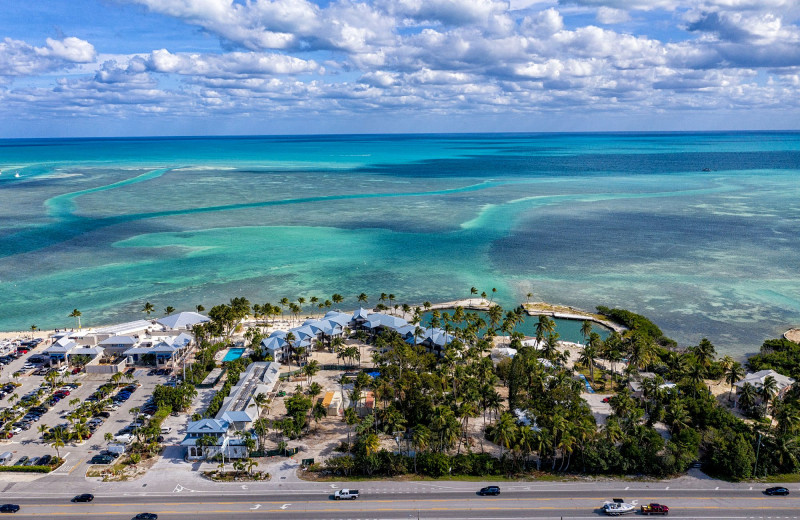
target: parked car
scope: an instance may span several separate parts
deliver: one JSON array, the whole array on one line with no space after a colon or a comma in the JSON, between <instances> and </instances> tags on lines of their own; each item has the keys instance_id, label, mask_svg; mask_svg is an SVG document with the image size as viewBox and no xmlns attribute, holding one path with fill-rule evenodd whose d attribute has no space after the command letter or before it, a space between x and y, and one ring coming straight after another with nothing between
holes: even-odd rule
<instances>
[{"instance_id":1,"label":"parked car","mask_svg":"<svg viewBox=\"0 0 800 520\"><path fill-rule=\"evenodd\" d=\"M789 490L787 488L783 487L770 487L772 488L767 488L764 492L764 494L772 496L777 495L779 495L784 496L789 495Z\"/></svg>"},{"instance_id":2,"label":"parked car","mask_svg":"<svg viewBox=\"0 0 800 520\"><path fill-rule=\"evenodd\" d=\"M19 511L20 507L19 505L15 504L2 504L4 505L0 505L0 513L15 513Z\"/></svg>"},{"instance_id":3,"label":"parked car","mask_svg":"<svg viewBox=\"0 0 800 520\"><path fill-rule=\"evenodd\" d=\"M47 454L42 457L41 458L38 462L39 465L49 465L51 462L53 458L51 455Z\"/></svg>"},{"instance_id":4,"label":"parked car","mask_svg":"<svg viewBox=\"0 0 800 520\"><path fill-rule=\"evenodd\" d=\"M80 494L76 496L72 499L72 502L89 502L93 501L94 497L94 495L87 493L83 494Z\"/></svg>"},{"instance_id":5,"label":"parked car","mask_svg":"<svg viewBox=\"0 0 800 520\"><path fill-rule=\"evenodd\" d=\"M20 458L15 465L19 466L23 466L29 459L29 457L28 456L24 456Z\"/></svg>"},{"instance_id":6,"label":"parked car","mask_svg":"<svg viewBox=\"0 0 800 520\"><path fill-rule=\"evenodd\" d=\"M104 455L95 455L90 459L89 463L95 465L103 465L110 464L114 460L112 457Z\"/></svg>"},{"instance_id":7,"label":"parked car","mask_svg":"<svg viewBox=\"0 0 800 520\"><path fill-rule=\"evenodd\" d=\"M499 486L489 486L481 488L478 492L478 494L482 496L489 495L493 495L495 496L500 494L500 490Z\"/></svg>"}]
</instances>

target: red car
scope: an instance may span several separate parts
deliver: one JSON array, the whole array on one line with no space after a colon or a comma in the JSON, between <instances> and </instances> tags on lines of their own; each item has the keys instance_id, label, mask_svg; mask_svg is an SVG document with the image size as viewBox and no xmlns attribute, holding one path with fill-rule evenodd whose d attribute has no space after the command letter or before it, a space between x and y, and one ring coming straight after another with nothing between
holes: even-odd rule
<instances>
[{"instance_id":1,"label":"red car","mask_svg":"<svg viewBox=\"0 0 800 520\"><path fill-rule=\"evenodd\" d=\"M606 397L602 399L602 402L605 403L609 403L611 399L611 397Z\"/></svg>"},{"instance_id":2,"label":"red car","mask_svg":"<svg viewBox=\"0 0 800 520\"><path fill-rule=\"evenodd\" d=\"M82 369L81 367L77 367L73 369L71 373L74 374L78 374Z\"/></svg>"}]
</instances>

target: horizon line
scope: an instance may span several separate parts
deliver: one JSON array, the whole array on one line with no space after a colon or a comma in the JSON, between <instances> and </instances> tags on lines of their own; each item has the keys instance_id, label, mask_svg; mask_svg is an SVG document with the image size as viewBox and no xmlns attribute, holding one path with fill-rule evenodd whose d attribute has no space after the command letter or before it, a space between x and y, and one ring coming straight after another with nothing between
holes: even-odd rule
<instances>
[{"instance_id":1,"label":"horizon line","mask_svg":"<svg viewBox=\"0 0 800 520\"><path fill-rule=\"evenodd\" d=\"M172 134L138 135L95 136L25 137L0 137L0 141L46 141L87 140L170 139L181 140L213 138L217 139L298 138L368 137L422 137L445 136L534 136L563 135L660 135L723 134L771 134L800 133L800 128L795 129L747 130L738 129L720 130L638 130L594 131L515 131L501 132L497 131L479 132L421 132L407 133L403 132L391 133L382 132L378 133L333 133L281 134L212 134L184 135Z\"/></svg>"}]
</instances>

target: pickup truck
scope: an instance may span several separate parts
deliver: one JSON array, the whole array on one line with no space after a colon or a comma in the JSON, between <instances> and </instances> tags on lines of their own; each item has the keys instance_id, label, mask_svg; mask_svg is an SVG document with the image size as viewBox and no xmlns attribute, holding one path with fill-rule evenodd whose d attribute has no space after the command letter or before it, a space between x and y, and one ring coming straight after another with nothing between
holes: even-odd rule
<instances>
[{"instance_id":1,"label":"pickup truck","mask_svg":"<svg viewBox=\"0 0 800 520\"><path fill-rule=\"evenodd\" d=\"M641 506L641 513L645 515L669 515L669 507L665 505L654 503L649 504Z\"/></svg>"},{"instance_id":2,"label":"pickup truck","mask_svg":"<svg viewBox=\"0 0 800 520\"><path fill-rule=\"evenodd\" d=\"M359 491L350 489L343 489L337 490L334 494L334 500L356 500L359 496Z\"/></svg>"}]
</instances>

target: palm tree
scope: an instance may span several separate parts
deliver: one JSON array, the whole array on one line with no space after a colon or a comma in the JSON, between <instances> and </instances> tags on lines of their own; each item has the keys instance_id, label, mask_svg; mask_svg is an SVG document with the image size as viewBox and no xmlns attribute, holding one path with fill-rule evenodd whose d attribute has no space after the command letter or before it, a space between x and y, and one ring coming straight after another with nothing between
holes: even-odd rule
<instances>
[{"instance_id":1,"label":"palm tree","mask_svg":"<svg viewBox=\"0 0 800 520\"><path fill-rule=\"evenodd\" d=\"M766 407L769 407L769 404L773 396L777 393L778 389L777 382L773 376L769 375L764 378L758 393Z\"/></svg>"},{"instance_id":2,"label":"palm tree","mask_svg":"<svg viewBox=\"0 0 800 520\"><path fill-rule=\"evenodd\" d=\"M544 315L540 315L537 322L536 327L536 336L537 342L541 343L546 335L552 335L555 330L555 322L548 316Z\"/></svg>"},{"instance_id":3,"label":"palm tree","mask_svg":"<svg viewBox=\"0 0 800 520\"><path fill-rule=\"evenodd\" d=\"M147 301L142 309L142 312L145 312L148 317L153 311L154 313L155 309L155 308L153 304Z\"/></svg>"},{"instance_id":4,"label":"palm tree","mask_svg":"<svg viewBox=\"0 0 800 520\"><path fill-rule=\"evenodd\" d=\"M365 293L361 292L357 297L357 301L361 303L367 303L368 299L368 297Z\"/></svg>"},{"instance_id":5,"label":"palm tree","mask_svg":"<svg viewBox=\"0 0 800 520\"><path fill-rule=\"evenodd\" d=\"M417 468L416 464L418 452L426 450L430 442L431 434L429 428L422 424L418 424L412 431L411 441L414 448L414 471L417 472Z\"/></svg>"},{"instance_id":6,"label":"palm tree","mask_svg":"<svg viewBox=\"0 0 800 520\"><path fill-rule=\"evenodd\" d=\"M594 384L594 366L598 353L597 348L590 343L587 343L581 351L580 356L578 360L581 364L588 366L591 380L592 384Z\"/></svg>"},{"instance_id":7,"label":"palm tree","mask_svg":"<svg viewBox=\"0 0 800 520\"><path fill-rule=\"evenodd\" d=\"M205 309L203 305L199 304L195 307L198 313L202 313Z\"/></svg>"},{"instance_id":8,"label":"palm tree","mask_svg":"<svg viewBox=\"0 0 800 520\"><path fill-rule=\"evenodd\" d=\"M358 416L354 408L346 408L344 414L343 421L347 424L348 428L348 450L350 449L351 443L351 436L352 426L358 422Z\"/></svg>"},{"instance_id":9,"label":"palm tree","mask_svg":"<svg viewBox=\"0 0 800 520\"><path fill-rule=\"evenodd\" d=\"M303 372L307 378L307 383L310 385L312 382L313 378L320 370L320 363L316 360L310 360L303 368Z\"/></svg>"},{"instance_id":10,"label":"palm tree","mask_svg":"<svg viewBox=\"0 0 800 520\"><path fill-rule=\"evenodd\" d=\"M175 308L171 306L167 306L165 309L165 315L169 315L174 313L176 309Z\"/></svg>"},{"instance_id":11,"label":"palm tree","mask_svg":"<svg viewBox=\"0 0 800 520\"><path fill-rule=\"evenodd\" d=\"M588 342L588 338L589 338L592 332L592 325L590 321L585 319L582 323L580 331L584 338L585 342Z\"/></svg>"},{"instance_id":12,"label":"palm tree","mask_svg":"<svg viewBox=\"0 0 800 520\"><path fill-rule=\"evenodd\" d=\"M38 328L37 325L34 324L33 326L32 324L30 328L32 333L31 336L32 337L34 336L35 332Z\"/></svg>"},{"instance_id":13,"label":"palm tree","mask_svg":"<svg viewBox=\"0 0 800 520\"><path fill-rule=\"evenodd\" d=\"M64 447L65 445L64 438L66 433L63 427L58 426L54 428L50 442L50 444L56 451L58 459L60 457L60 453L59 448Z\"/></svg>"},{"instance_id":14,"label":"palm tree","mask_svg":"<svg viewBox=\"0 0 800 520\"><path fill-rule=\"evenodd\" d=\"M745 372L743 366L738 362L733 362L725 373L725 378L726 382L730 384L729 401L732 400L732 394L735 383L741 380L745 376Z\"/></svg>"},{"instance_id":15,"label":"palm tree","mask_svg":"<svg viewBox=\"0 0 800 520\"><path fill-rule=\"evenodd\" d=\"M261 410L266 403L267 405L268 399L267 395L262 392L260 392L253 397L253 404L256 408L257 412L257 417L260 417L261 413Z\"/></svg>"},{"instance_id":16,"label":"palm tree","mask_svg":"<svg viewBox=\"0 0 800 520\"><path fill-rule=\"evenodd\" d=\"M68 317L72 317L76 319L77 326L80 331L81 327L81 316L82 314L76 307Z\"/></svg>"},{"instance_id":17,"label":"palm tree","mask_svg":"<svg viewBox=\"0 0 800 520\"><path fill-rule=\"evenodd\" d=\"M516 437L517 429L513 416L509 413L503 413L492 429L491 436L492 442L501 446L501 454L504 449L509 449Z\"/></svg>"},{"instance_id":18,"label":"palm tree","mask_svg":"<svg viewBox=\"0 0 800 520\"><path fill-rule=\"evenodd\" d=\"M758 392L755 387L752 383L745 382L740 391L738 396L737 403L740 408L745 411L750 409L755 403L755 400L758 394Z\"/></svg>"}]
</instances>

